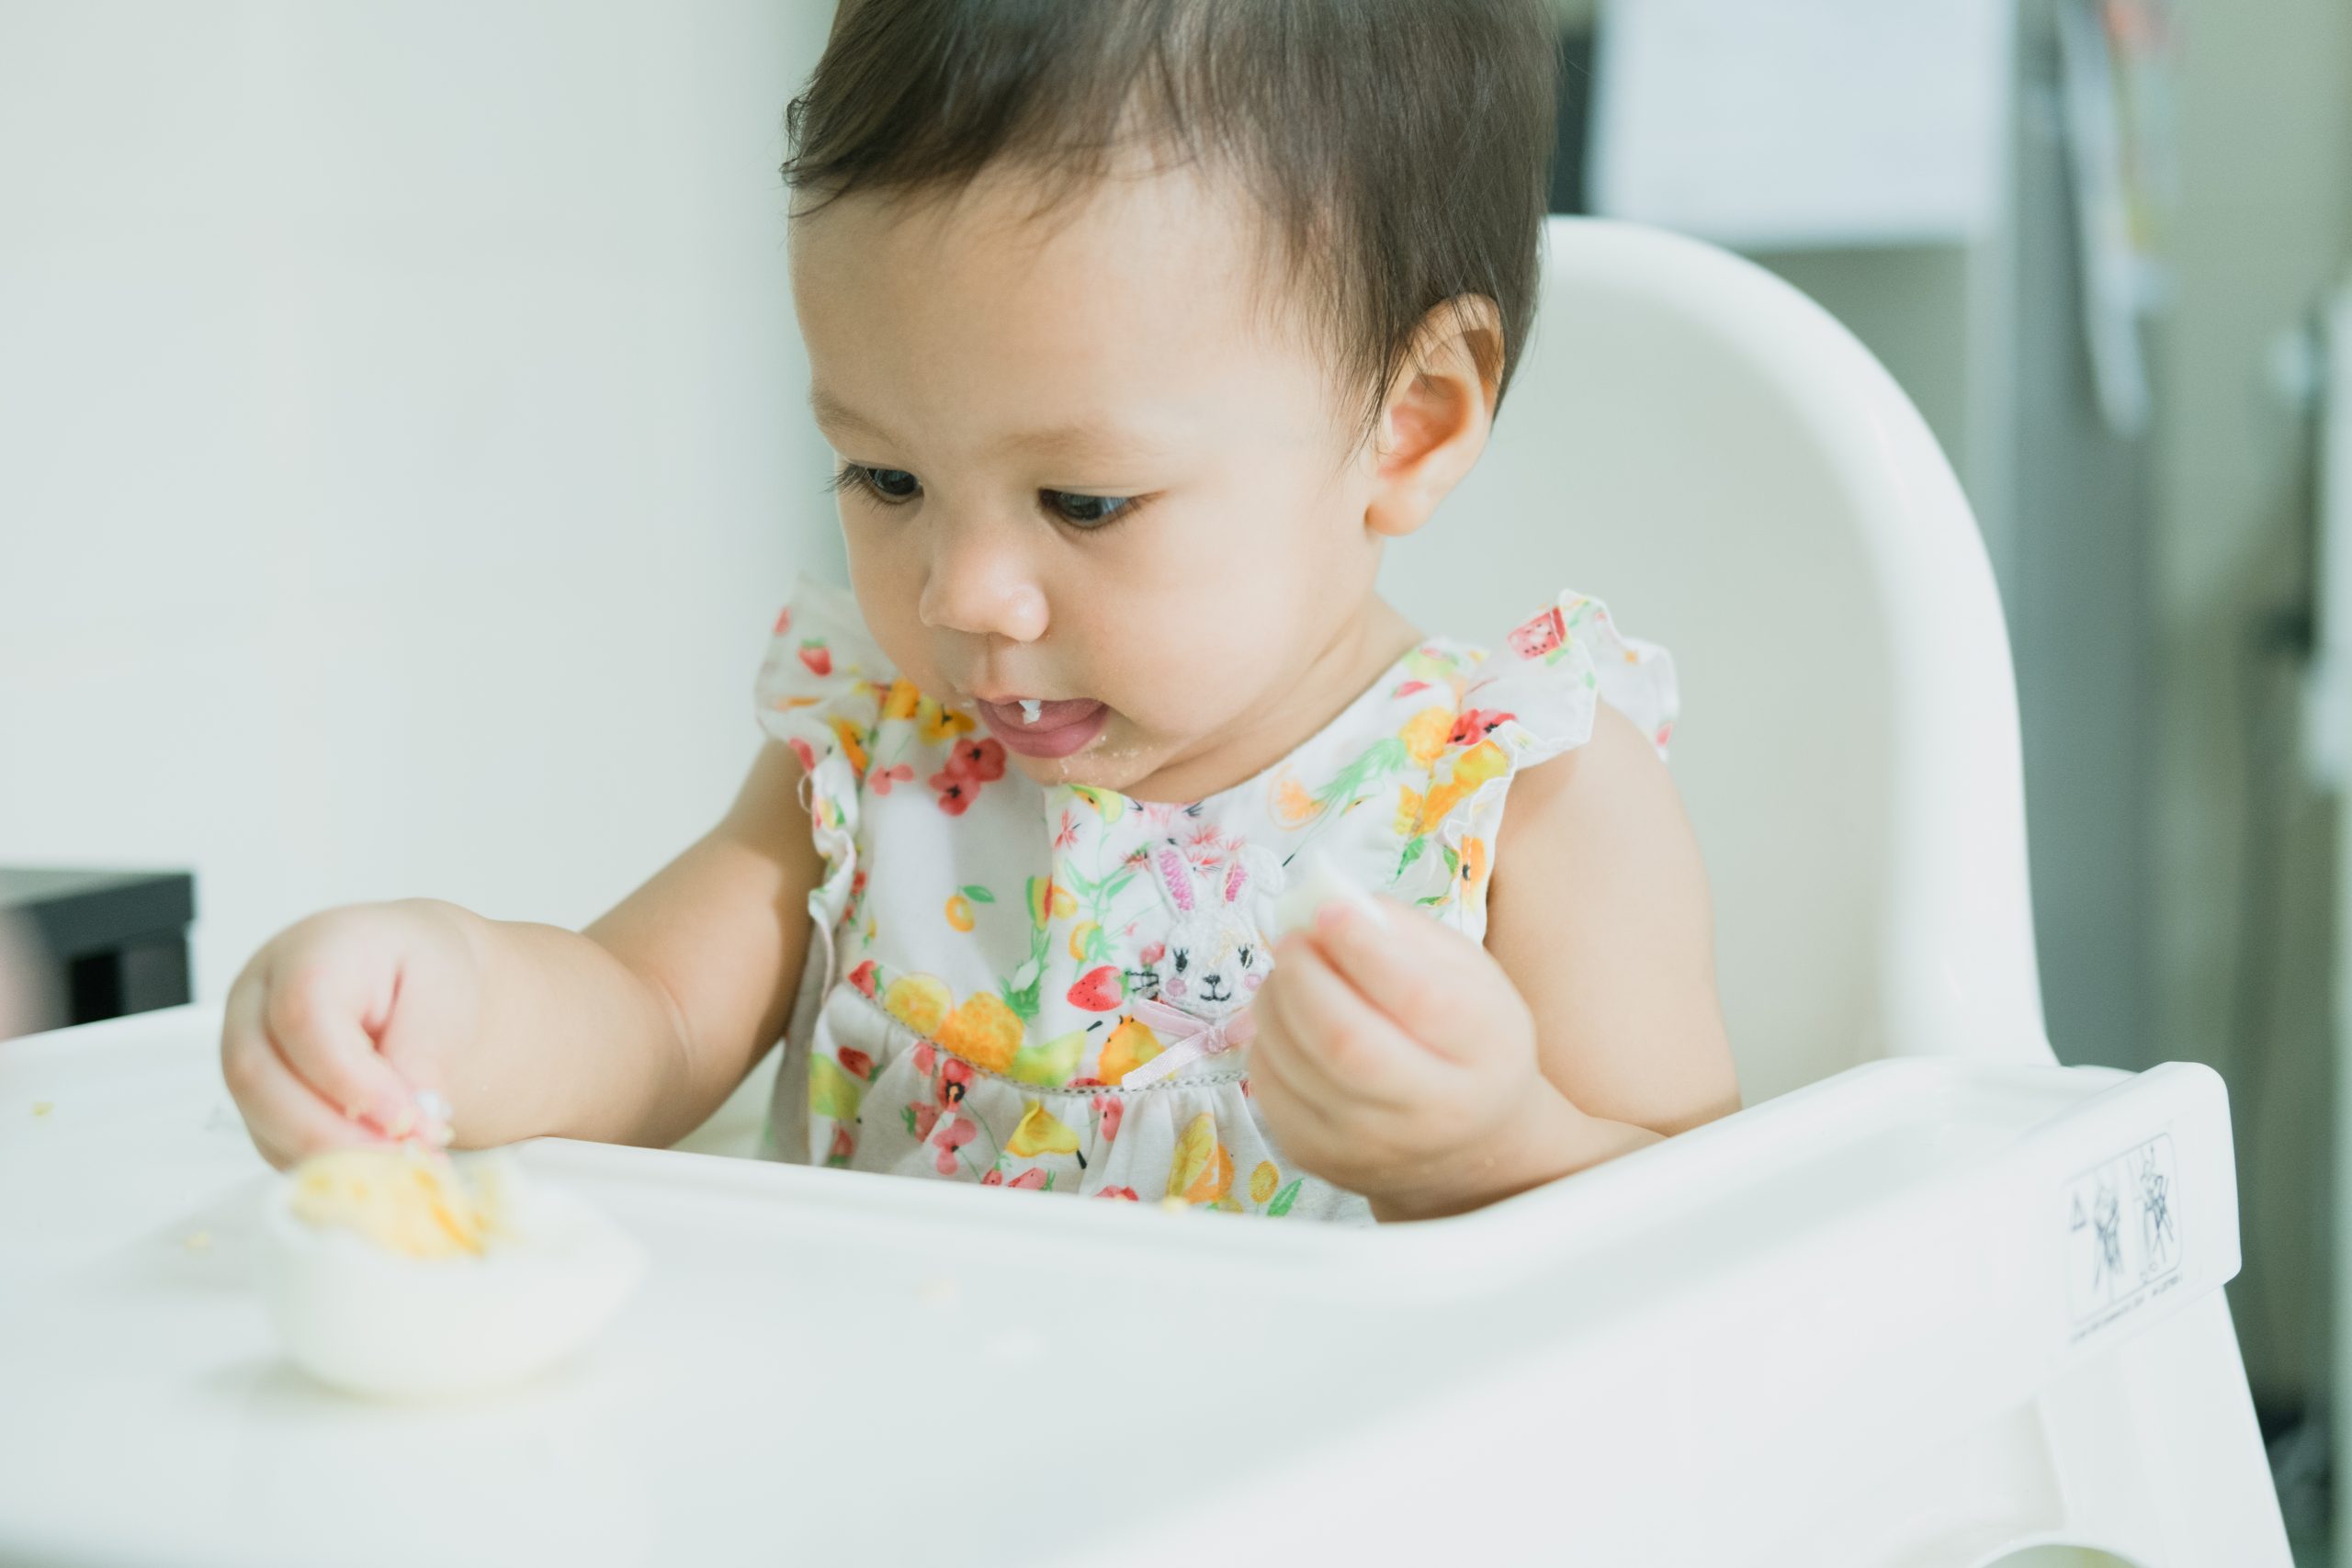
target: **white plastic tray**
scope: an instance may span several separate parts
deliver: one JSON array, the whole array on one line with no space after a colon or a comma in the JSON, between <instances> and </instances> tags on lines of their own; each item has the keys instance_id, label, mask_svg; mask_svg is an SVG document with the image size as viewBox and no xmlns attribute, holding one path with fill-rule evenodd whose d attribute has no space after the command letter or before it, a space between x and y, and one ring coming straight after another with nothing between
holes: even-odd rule
<instances>
[{"instance_id":1,"label":"white plastic tray","mask_svg":"<svg viewBox=\"0 0 2352 1568\"><path fill-rule=\"evenodd\" d=\"M277 1359L249 1275L254 1210L266 1179L217 1078L215 1012L191 1009L0 1044L0 1562L223 1563L1219 1561L1504 1560L1553 1535L1600 1562L1744 1561L1764 1541L1796 1541L1901 1458L1979 1429L2060 1374L2209 1296L2239 1265L2226 1106L2213 1074L1882 1062L1476 1216L1363 1232L548 1139L526 1147L526 1164L574 1185L643 1239L653 1258L646 1285L587 1359L531 1386L463 1405L390 1408L330 1394ZM2163 1139L2173 1250L2132 1290L2089 1278L2071 1208L2084 1180ZM2030 1513L2032 1486L1970 1472L1932 1506ZM1350 1476L1422 1476L1364 1497Z\"/></svg>"}]
</instances>

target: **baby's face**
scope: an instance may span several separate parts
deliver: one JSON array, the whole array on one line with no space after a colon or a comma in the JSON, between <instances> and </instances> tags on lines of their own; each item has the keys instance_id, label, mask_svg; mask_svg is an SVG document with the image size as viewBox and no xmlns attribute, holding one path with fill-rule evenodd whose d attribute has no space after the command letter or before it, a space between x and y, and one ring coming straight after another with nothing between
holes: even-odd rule
<instances>
[{"instance_id":1,"label":"baby's face","mask_svg":"<svg viewBox=\"0 0 2352 1568\"><path fill-rule=\"evenodd\" d=\"M1331 371L1261 283L1257 219L1224 188L1182 171L1111 179L1041 223L1024 221L1032 189L991 170L954 206L858 194L794 220L791 269L820 425L849 476L839 502L854 586L870 629L901 672L927 693L973 708L1029 775L1188 802L1266 768L1363 684L1378 542L1365 522L1375 467L1356 443Z\"/></svg>"}]
</instances>

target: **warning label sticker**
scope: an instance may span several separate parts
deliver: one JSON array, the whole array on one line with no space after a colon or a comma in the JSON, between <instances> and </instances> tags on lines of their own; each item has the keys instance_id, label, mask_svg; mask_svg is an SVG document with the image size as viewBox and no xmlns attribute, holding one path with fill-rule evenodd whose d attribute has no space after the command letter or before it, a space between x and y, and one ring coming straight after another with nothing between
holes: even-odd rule
<instances>
[{"instance_id":1,"label":"warning label sticker","mask_svg":"<svg viewBox=\"0 0 2352 1568\"><path fill-rule=\"evenodd\" d=\"M2142 1143L2073 1178L2066 1197L2068 1305L2074 1339L2093 1333L2153 1300L2179 1280L2183 1252L2177 1208L2177 1165L2169 1134Z\"/></svg>"}]
</instances>

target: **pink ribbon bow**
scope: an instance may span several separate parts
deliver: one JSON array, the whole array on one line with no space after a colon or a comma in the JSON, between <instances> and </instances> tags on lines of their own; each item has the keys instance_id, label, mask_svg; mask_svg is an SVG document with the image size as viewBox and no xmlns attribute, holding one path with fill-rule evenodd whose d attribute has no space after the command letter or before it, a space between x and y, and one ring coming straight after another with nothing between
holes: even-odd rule
<instances>
[{"instance_id":1,"label":"pink ribbon bow","mask_svg":"<svg viewBox=\"0 0 2352 1568\"><path fill-rule=\"evenodd\" d=\"M1195 1060L1249 1043L1255 1036L1253 1013L1245 1007L1215 1021L1206 1020L1156 1000L1138 998L1129 1010L1132 1017L1152 1029L1155 1034L1171 1036L1174 1042L1155 1056L1127 1072L1120 1081L1121 1088L1138 1088L1167 1077Z\"/></svg>"}]
</instances>

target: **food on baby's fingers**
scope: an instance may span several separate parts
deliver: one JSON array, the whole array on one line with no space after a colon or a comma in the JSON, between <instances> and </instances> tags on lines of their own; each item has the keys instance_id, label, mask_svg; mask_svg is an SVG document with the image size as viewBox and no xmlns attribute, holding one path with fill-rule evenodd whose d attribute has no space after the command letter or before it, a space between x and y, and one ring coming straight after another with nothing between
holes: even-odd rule
<instances>
[{"instance_id":1,"label":"food on baby's fingers","mask_svg":"<svg viewBox=\"0 0 2352 1568\"><path fill-rule=\"evenodd\" d=\"M265 1201L261 1275L265 1297L288 1356L319 1380L344 1392L392 1399L428 1398L481 1392L521 1380L580 1351L604 1327L641 1276L645 1258L636 1242L579 1198L526 1174L504 1153L457 1154L414 1143L337 1150L303 1160L273 1185Z\"/></svg>"},{"instance_id":2,"label":"food on baby's fingers","mask_svg":"<svg viewBox=\"0 0 2352 1568\"><path fill-rule=\"evenodd\" d=\"M1340 901L1377 918L1378 906L1368 892L1340 871L1330 858L1320 852L1309 850L1291 868L1288 883L1276 899L1271 935L1276 938L1312 929L1317 912L1327 902Z\"/></svg>"}]
</instances>

